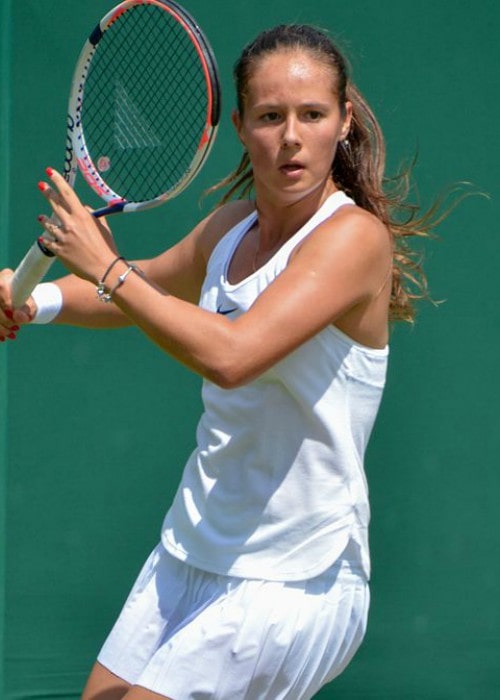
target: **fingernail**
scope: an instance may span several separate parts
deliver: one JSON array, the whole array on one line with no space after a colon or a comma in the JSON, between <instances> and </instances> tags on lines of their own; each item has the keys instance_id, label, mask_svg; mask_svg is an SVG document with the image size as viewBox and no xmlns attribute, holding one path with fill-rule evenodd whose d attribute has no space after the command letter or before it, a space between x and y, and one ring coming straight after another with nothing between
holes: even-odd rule
<instances>
[{"instance_id":1,"label":"fingernail","mask_svg":"<svg viewBox=\"0 0 500 700\"><path fill-rule=\"evenodd\" d=\"M52 177L53 173L54 172L52 168L48 167L47 167L45 172L46 172L49 177Z\"/></svg>"},{"instance_id":2,"label":"fingernail","mask_svg":"<svg viewBox=\"0 0 500 700\"><path fill-rule=\"evenodd\" d=\"M16 339L16 335L13 333L9 333L7 337L12 340L15 340Z\"/></svg>"},{"instance_id":3,"label":"fingernail","mask_svg":"<svg viewBox=\"0 0 500 700\"><path fill-rule=\"evenodd\" d=\"M38 184L38 188L43 192L48 189L49 186L44 182L39 182Z\"/></svg>"},{"instance_id":4,"label":"fingernail","mask_svg":"<svg viewBox=\"0 0 500 700\"><path fill-rule=\"evenodd\" d=\"M4 309L4 313L6 317L10 320L13 320L13 311L10 309Z\"/></svg>"},{"instance_id":5,"label":"fingernail","mask_svg":"<svg viewBox=\"0 0 500 700\"><path fill-rule=\"evenodd\" d=\"M13 332L16 332L20 330L20 327L16 325L12 326L10 330Z\"/></svg>"},{"instance_id":6,"label":"fingernail","mask_svg":"<svg viewBox=\"0 0 500 700\"><path fill-rule=\"evenodd\" d=\"M44 215L39 215L37 218L37 219L39 222L43 222L45 218Z\"/></svg>"}]
</instances>

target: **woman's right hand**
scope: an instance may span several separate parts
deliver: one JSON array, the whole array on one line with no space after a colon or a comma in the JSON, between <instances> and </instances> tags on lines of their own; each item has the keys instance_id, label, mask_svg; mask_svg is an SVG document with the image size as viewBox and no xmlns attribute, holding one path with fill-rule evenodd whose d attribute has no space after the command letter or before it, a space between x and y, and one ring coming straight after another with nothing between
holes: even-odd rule
<instances>
[{"instance_id":1,"label":"woman's right hand","mask_svg":"<svg viewBox=\"0 0 500 700\"><path fill-rule=\"evenodd\" d=\"M0 271L0 342L7 340L14 340L19 330L21 325L26 324L31 322L36 312L36 307L35 303L31 297L27 300L23 306L18 309L12 309L11 288L11 283L14 272L8 268Z\"/></svg>"}]
</instances>

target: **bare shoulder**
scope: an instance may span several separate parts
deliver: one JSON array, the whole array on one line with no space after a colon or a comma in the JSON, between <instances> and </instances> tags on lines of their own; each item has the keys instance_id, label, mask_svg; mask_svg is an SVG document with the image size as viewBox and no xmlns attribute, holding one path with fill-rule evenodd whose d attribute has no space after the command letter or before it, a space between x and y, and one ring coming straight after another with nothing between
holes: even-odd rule
<instances>
[{"instance_id":1,"label":"bare shoulder","mask_svg":"<svg viewBox=\"0 0 500 700\"><path fill-rule=\"evenodd\" d=\"M255 210L255 202L248 200L234 200L218 208L209 214L199 226L199 241L205 260L208 260L212 251L223 236Z\"/></svg>"},{"instance_id":2,"label":"bare shoulder","mask_svg":"<svg viewBox=\"0 0 500 700\"><path fill-rule=\"evenodd\" d=\"M294 252L290 262L299 276L308 273L310 277L320 281L322 287L330 298L338 297L341 292L347 294L351 304L368 303L378 295L384 283L389 277L393 262L392 236L389 230L376 216L354 205L346 205L339 209L314 229Z\"/></svg>"},{"instance_id":3,"label":"bare shoulder","mask_svg":"<svg viewBox=\"0 0 500 700\"><path fill-rule=\"evenodd\" d=\"M301 248L308 250L312 253L320 251L325 262L329 255L338 259L339 256L348 256L353 262L357 258L364 259L369 265L378 260L381 264L385 264L387 260L392 258L392 239L389 229L375 215L355 205L344 205L318 226L305 240Z\"/></svg>"},{"instance_id":4,"label":"bare shoulder","mask_svg":"<svg viewBox=\"0 0 500 700\"><path fill-rule=\"evenodd\" d=\"M358 206L354 205L345 205L335 212L328 220L324 222L325 230L335 233L340 237L350 240L354 243L358 240L366 244L376 246L380 246L385 250L391 241L390 233L385 224L373 214Z\"/></svg>"},{"instance_id":5,"label":"bare shoulder","mask_svg":"<svg viewBox=\"0 0 500 700\"><path fill-rule=\"evenodd\" d=\"M234 201L215 210L198 223L190 233L179 240L176 244L149 261L141 261L141 265L151 280L180 298L196 302L206 273L206 265L214 248L222 237L235 225L249 214L254 208L254 204L249 201Z\"/></svg>"}]
</instances>

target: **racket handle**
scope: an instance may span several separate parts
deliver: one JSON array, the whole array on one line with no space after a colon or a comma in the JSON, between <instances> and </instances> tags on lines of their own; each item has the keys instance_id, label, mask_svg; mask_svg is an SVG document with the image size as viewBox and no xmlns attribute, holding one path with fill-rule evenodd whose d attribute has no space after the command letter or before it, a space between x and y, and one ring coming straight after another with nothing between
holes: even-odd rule
<instances>
[{"instance_id":1,"label":"racket handle","mask_svg":"<svg viewBox=\"0 0 500 700\"><path fill-rule=\"evenodd\" d=\"M19 308L28 299L36 285L42 280L56 258L40 245L36 240L15 271L11 283L11 292L13 308Z\"/></svg>"}]
</instances>

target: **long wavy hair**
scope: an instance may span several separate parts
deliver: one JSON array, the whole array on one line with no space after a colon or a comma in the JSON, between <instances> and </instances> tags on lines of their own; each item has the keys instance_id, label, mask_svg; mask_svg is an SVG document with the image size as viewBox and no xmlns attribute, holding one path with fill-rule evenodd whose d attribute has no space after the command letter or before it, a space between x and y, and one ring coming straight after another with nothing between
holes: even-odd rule
<instances>
[{"instance_id":1,"label":"long wavy hair","mask_svg":"<svg viewBox=\"0 0 500 700\"><path fill-rule=\"evenodd\" d=\"M411 186L411 164L391 179L385 177L385 141L380 127L372 110L351 79L347 61L325 32L309 25L292 24L279 26L263 32L245 47L234 67L234 75L238 112L243 116L249 80L256 65L263 56L281 50L305 50L318 60L329 66L335 79L335 88L341 109L345 109L346 102L352 103L352 119L348 138L339 144L332 165L332 177L337 186L353 198L357 205L372 213L385 224L391 233L393 242L393 265L390 307L390 319L413 322L415 314L415 300L429 297L426 277L421 264L421 254L410 248L409 241L412 237L428 237L447 214L441 210L441 202L437 202L424 215L419 215L419 207L407 201ZM244 152L237 168L208 192L228 188L220 202L221 206L231 199L249 197L253 187L253 172L248 154Z\"/></svg>"}]
</instances>

